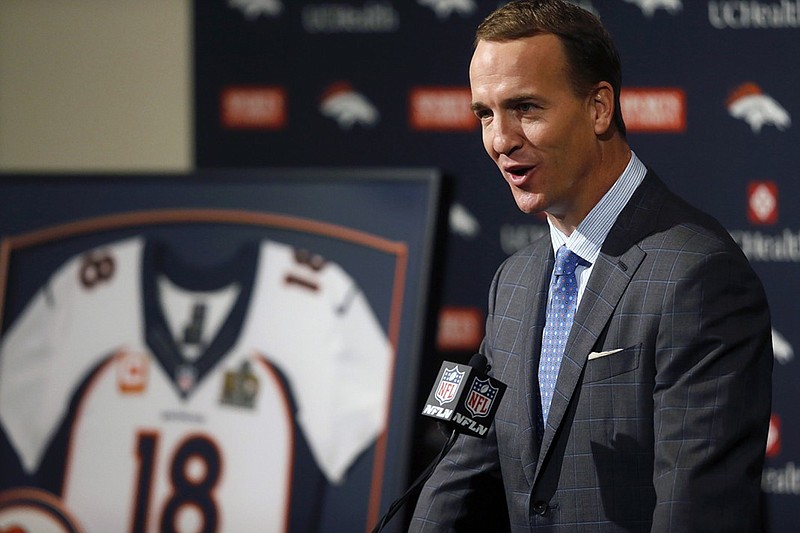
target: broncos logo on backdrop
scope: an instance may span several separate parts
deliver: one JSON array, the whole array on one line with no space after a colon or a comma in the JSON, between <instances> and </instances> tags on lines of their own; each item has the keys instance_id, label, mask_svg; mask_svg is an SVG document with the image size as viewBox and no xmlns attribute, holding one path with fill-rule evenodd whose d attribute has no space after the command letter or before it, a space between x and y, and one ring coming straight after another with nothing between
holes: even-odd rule
<instances>
[{"instance_id":1,"label":"broncos logo on backdrop","mask_svg":"<svg viewBox=\"0 0 800 533\"><path fill-rule=\"evenodd\" d=\"M376 125L379 121L380 115L376 107L363 95L355 91L349 83L340 82L332 85L323 94L320 107L320 111L323 115L336 121L340 128L348 130L357 124L369 127Z\"/></svg>"},{"instance_id":2,"label":"broncos logo on backdrop","mask_svg":"<svg viewBox=\"0 0 800 533\"><path fill-rule=\"evenodd\" d=\"M480 224L476 217L464 206L458 203L454 203L449 210L449 227L450 231L465 238L474 238L480 233Z\"/></svg>"},{"instance_id":3,"label":"broncos logo on backdrop","mask_svg":"<svg viewBox=\"0 0 800 533\"><path fill-rule=\"evenodd\" d=\"M624 0L627 2L636 4L647 17L652 17L657 9L661 8L674 15L675 14L682 9L682 4L681 0Z\"/></svg>"},{"instance_id":4,"label":"broncos logo on backdrop","mask_svg":"<svg viewBox=\"0 0 800 533\"><path fill-rule=\"evenodd\" d=\"M478 8L473 0L418 0L419 4L430 8L435 12L437 17L441 19L445 19L455 12L463 16L467 16L473 13Z\"/></svg>"},{"instance_id":5,"label":"broncos logo on backdrop","mask_svg":"<svg viewBox=\"0 0 800 533\"><path fill-rule=\"evenodd\" d=\"M734 89L726 102L729 113L733 117L747 122L754 133L759 133L764 125L771 125L782 131L791 126L791 118L789 114L775 99L764 93L758 85L751 82L747 82Z\"/></svg>"},{"instance_id":6,"label":"broncos logo on backdrop","mask_svg":"<svg viewBox=\"0 0 800 533\"><path fill-rule=\"evenodd\" d=\"M283 5L280 0L228 0L229 7L239 9L244 15L247 20L254 20L263 15L267 17L276 17L280 15L283 9Z\"/></svg>"}]
</instances>

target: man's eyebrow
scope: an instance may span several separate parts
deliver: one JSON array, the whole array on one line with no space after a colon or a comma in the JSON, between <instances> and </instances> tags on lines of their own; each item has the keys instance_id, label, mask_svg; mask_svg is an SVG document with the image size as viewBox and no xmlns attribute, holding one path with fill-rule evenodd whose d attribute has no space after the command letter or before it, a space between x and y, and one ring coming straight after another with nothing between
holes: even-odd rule
<instances>
[{"instance_id":1,"label":"man's eyebrow","mask_svg":"<svg viewBox=\"0 0 800 533\"><path fill-rule=\"evenodd\" d=\"M486 109L486 105L480 102L473 102L470 107L473 112L479 111L480 110Z\"/></svg>"},{"instance_id":2,"label":"man's eyebrow","mask_svg":"<svg viewBox=\"0 0 800 533\"><path fill-rule=\"evenodd\" d=\"M533 94L520 94L520 95L504 99L501 103L501 107L504 109L510 109L521 103L528 102L532 102L540 104L540 105L544 103L544 99ZM485 109L489 107L481 102L474 102L470 105L473 112Z\"/></svg>"},{"instance_id":3,"label":"man's eyebrow","mask_svg":"<svg viewBox=\"0 0 800 533\"><path fill-rule=\"evenodd\" d=\"M520 94L520 95L508 98L502 101L502 106L505 108L512 108L519 104L526 102L543 103L544 99L534 94Z\"/></svg>"}]
</instances>

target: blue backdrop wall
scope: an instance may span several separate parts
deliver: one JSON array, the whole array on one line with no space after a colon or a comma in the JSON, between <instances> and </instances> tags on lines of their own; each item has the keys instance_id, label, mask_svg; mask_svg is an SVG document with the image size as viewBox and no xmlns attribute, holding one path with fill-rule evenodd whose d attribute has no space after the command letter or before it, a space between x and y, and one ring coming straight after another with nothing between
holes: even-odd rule
<instances>
[{"instance_id":1,"label":"blue backdrop wall","mask_svg":"<svg viewBox=\"0 0 800 533\"><path fill-rule=\"evenodd\" d=\"M481 145L478 125L471 115L467 73L475 27L499 2L492 0L205 0L195 2L196 167L437 167L445 174L449 225L435 279L438 319L435 347L427 352L420 376L420 388L428 388L442 359L465 361L480 341L487 289L495 269L504 258L546 230L540 219L522 216ZM800 248L798 161L800 102L800 0L584 0L577 3L599 15L616 39L623 61L622 104L632 148L678 193L717 216L739 242L765 283L774 317L775 385L772 422L763 485L773 531L795 531L800 521L800 409L795 384L800 378L800 365L793 348L800 340L797 328ZM419 463L438 442L438 435L421 421L415 433Z\"/></svg>"}]
</instances>

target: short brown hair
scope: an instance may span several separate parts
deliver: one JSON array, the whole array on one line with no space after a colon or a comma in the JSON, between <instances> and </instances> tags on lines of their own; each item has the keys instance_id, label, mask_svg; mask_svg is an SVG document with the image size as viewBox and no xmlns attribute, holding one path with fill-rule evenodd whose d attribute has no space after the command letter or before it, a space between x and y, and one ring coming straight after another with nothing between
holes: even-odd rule
<instances>
[{"instance_id":1,"label":"short brown hair","mask_svg":"<svg viewBox=\"0 0 800 533\"><path fill-rule=\"evenodd\" d=\"M515 40L542 34L554 34L559 38L564 48L571 82L576 93L583 96L599 81L609 82L614 91L614 122L617 130L624 138L626 131L620 105L621 75L621 64L618 52L612 38L597 17L583 8L563 0L513 0L489 14L477 28L475 46L481 40L498 42Z\"/></svg>"}]
</instances>

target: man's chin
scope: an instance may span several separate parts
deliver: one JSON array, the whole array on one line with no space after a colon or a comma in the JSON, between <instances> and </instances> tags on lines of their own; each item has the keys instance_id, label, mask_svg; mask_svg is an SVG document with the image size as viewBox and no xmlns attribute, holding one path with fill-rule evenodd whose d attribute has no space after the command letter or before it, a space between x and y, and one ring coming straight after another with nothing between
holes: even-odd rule
<instances>
[{"instance_id":1,"label":"man's chin","mask_svg":"<svg viewBox=\"0 0 800 533\"><path fill-rule=\"evenodd\" d=\"M545 206L538 202L532 201L526 198L515 198L518 209L525 214L530 215L541 215L543 218L545 215Z\"/></svg>"},{"instance_id":2,"label":"man's chin","mask_svg":"<svg viewBox=\"0 0 800 533\"><path fill-rule=\"evenodd\" d=\"M521 190L512 188L513 197L517 206L520 211L526 214L533 215L543 213L547 207L541 194L536 194Z\"/></svg>"}]
</instances>

